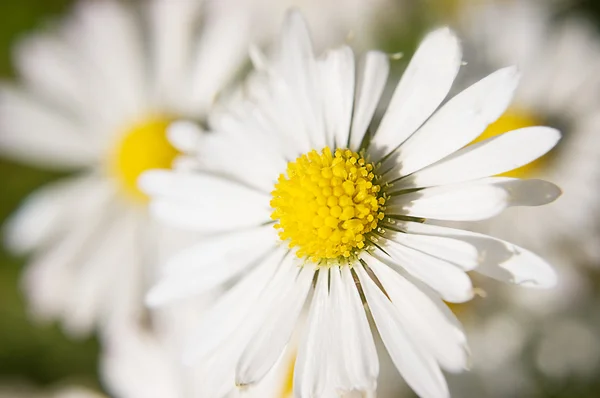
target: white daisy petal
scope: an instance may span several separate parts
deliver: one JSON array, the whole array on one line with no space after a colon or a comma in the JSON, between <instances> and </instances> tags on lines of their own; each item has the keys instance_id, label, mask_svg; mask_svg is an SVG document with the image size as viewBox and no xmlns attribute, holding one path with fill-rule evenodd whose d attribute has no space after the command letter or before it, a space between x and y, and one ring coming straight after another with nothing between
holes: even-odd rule
<instances>
[{"instance_id":1,"label":"white daisy petal","mask_svg":"<svg viewBox=\"0 0 600 398\"><path fill-rule=\"evenodd\" d=\"M33 261L27 266L22 280L23 288L30 303L31 309L35 317L43 320L55 318L68 318L71 314L65 310L72 298L72 292L77 283L78 265L82 258L87 258L96 234L103 229L107 216L107 211L113 198L114 192L105 185L90 181L85 194L78 196L78 200L70 206L68 215L73 216L63 220L60 228L53 237L56 241L53 245L49 245L47 250L35 253ZM86 217L86 223L76 222L82 218ZM75 332L85 331L80 329Z\"/></svg>"},{"instance_id":2,"label":"white daisy petal","mask_svg":"<svg viewBox=\"0 0 600 398\"><path fill-rule=\"evenodd\" d=\"M97 80L90 83L97 85L106 103L96 104L112 112L111 119L116 123L124 123L122 119L138 115L143 112L142 108L146 103L145 99L148 94L144 83L145 73L142 41L133 10L118 2L90 2L78 3L74 17L65 31L68 41L68 45L75 49L86 62ZM109 23L110 29L106 29Z\"/></svg>"},{"instance_id":3,"label":"white daisy petal","mask_svg":"<svg viewBox=\"0 0 600 398\"><path fill-rule=\"evenodd\" d=\"M139 186L145 192L158 198L150 204L150 209L157 217L167 220L180 227L196 229L201 231L212 230L228 231L237 228L259 225L269 220L269 198L265 195L235 182L209 174L174 172L159 170L143 173L138 182Z\"/></svg>"},{"instance_id":4,"label":"white daisy petal","mask_svg":"<svg viewBox=\"0 0 600 398\"><path fill-rule=\"evenodd\" d=\"M332 50L325 54L324 59L319 62L321 72L324 101L323 102L325 119L330 145L343 148L347 146L353 107L354 95L355 71L354 54L351 48L346 45L336 50Z\"/></svg>"},{"instance_id":5,"label":"white daisy petal","mask_svg":"<svg viewBox=\"0 0 600 398\"><path fill-rule=\"evenodd\" d=\"M314 271L307 266L300 270L292 288L285 292L283 296L278 299L277 311L271 311L265 322L261 326L259 330L250 341L242 355L236 369L236 384L242 386L256 383L264 377L277 361L291 337L298 318L303 307L313 280ZM284 262L281 266L286 267L293 267L294 259L288 255L289 260Z\"/></svg>"},{"instance_id":6,"label":"white daisy petal","mask_svg":"<svg viewBox=\"0 0 600 398\"><path fill-rule=\"evenodd\" d=\"M398 156L392 156L396 166L389 172L393 175L405 176L436 162L466 145L479 136L491 122L495 121L506 109L511 100L519 79L519 75L515 67L509 67L500 70L481 80L457 95L440 108L423 126L398 149Z\"/></svg>"},{"instance_id":7,"label":"white daisy petal","mask_svg":"<svg viewBox=\"0 0 600 398\"><path fill-rule=\"evenodd\" d=\"M195 122L183 120L185 121L178 121L173 123L168 127L167 134L169 141L175 148L184 153L195 153L198 147L201 137L204 132Z\"/></svg>"},{"instance_id":8,"label":"white daisy petal","mask_svg":"<svg viewBox=\"0 0 600 398\"><path fill-rule=\"evenodd\" d=\"M534 254L514 244L482 234L456 229L427 224L411 222L401 222L397 226L409 233L453 238L463 240L477 247L480 254L479 267L475 271L496 279L529 287L548 288L553 287L557 280L556 273L548 263Z\"/></svg>"},{"instance_id":9,"label":"white daisy petal","mask_svg":"<svg viewBox=\"0 0 600 398\"><path fill-rule=\"evenodd\" d=\"M357 273L375 323L383 341L394 363L407 383L419 396L432 398L449 397L449 391L443 375L433 355L429 353L410 337L403 327L399 312L364 270L362 266L356 266L355 269Z\"/></svg>"},{"instance_id":10,"label":"white daisy petal","mask_svg":"<svg viewBox=\"0 0 600 398\"><path fill-rule=\"evenodd\" d=\"M205 238L171 257L164 265L163 272L166 276L195 271L200 272L223 272L212 269L214 267L222 268L235 267L235 263L241 261L246 264L251 263L251 259L274 247L277 235L271 224L254 228L225 233L221 235ZM218 264L226 264L222 266Z\"/></svg>"},{"instance_id":11,"label":"white daisy petal","mask_svg":"<svg viewBox=\"0 0 600 398\"><path fill-rule=\"evenodd\" d=\"M82 88L81 74L77 67L76 57L65 44L56 38L41 34L37 34L22 40L16 47L16 67L29 89L41 94L44 98L56 101L70 111L80 111L85 102L85 92Z\"/></svg>"},{"instance_id":12,"label":"white daisy petal","mask_svg":"<svg viewBox=\"0 0 600 398\"><path fill-rule=\"evenodd\" d=\"M431 33L425 38L413 57L395 91L389 106L371 143L381 155L385 155L394 149L412 135L415 131L436 109L447 95L458 72L461 62L461 48L458 40L449 29L443 28Z\"/></svg>"},{"instance_id":13,"label":"white daisy petal","mask_svg":"<svg viewBox=\"0 0 600 398\"><path fill-rule=\"evenodd\" d=\"M284 23L279 50L280 51L281 73L290 91L288 95L294 96L286 101L290 102L289 111L299 112L301 133L309 144L320 147L327 145L322 141L325 137L322 104L318 95L320 83L317 64L314 55L312 43L306 23L299 12L294 10L289 12ZM304 149L298 148L305 153L310 147L310 145ZM290 121L286 120L285 126L290 127ZM278 115L281 117L286 115Z\"/></svg>"},{"instance_id":14,"label":"white daisy petal","mask_svg":"<svg viewBox=\"0 0 600 398\"><path fill-rule=\"evenodd\" d=\"M357 71L355 97L354 102L355 102L350 137L349 148L354 151L358 151L364 136L370 124L386 84L389 71L389 60L386 54L379 51L368 51L361 59L358 65Z\"/></svg>"},{"instance_id":15,"label":"white daisy petal","mask_svg":"<svg viewBox=\"0 0 600 398\"><path fill-rule=\"evenodd\" d=\"M498 280L532 288L540 288L545 289L555 287L557 283L557 276L555 271L545 260L533 253L509 242L501 241L514 254L508 260L500 264L494 264L491 262L485 262L475 270L480 273Z\"/></svg>"},{"instance_id":16,"label":"white daisy petal","mask_svg":"<svg viewBox=\"0 0 600 398\"><path fill-rule=\"evenodd\" d=\"M220 238L207 240L180 253L171 259L167 264L168 275L157 284L147 296L146 302L150 307L159 306L178 299L196 294L201 294L213 289L242 272L266 254L268 250L273 248L273 243L271 227L267 226L258 230L254 229L239 234L227 234ZM201 278L195 277L199 271L205 276ZM231 251L232 243L236 249Z\"/></svg>"},{"instance_id":17,"label":"white daisy petal","mask_svg":"<svg viewBox=\"0 0 600 398\"><path fill-rule=\"evenodd\" d=\"M198 149L198 159L206 168L246 182L266 192L270 192L278 175L272 171L286 167L285 154L281 153L276 143L269 139L263 134L244 134L252 127L235 118L221 118L213 133L204 135ZM263 147L265 152L248 151L255 145ZM228 140L223 140L227 136L232 142L236 142L235 146L227 145ZM228 156L222 156L224 152Z\"/></svg>"},{"instance_id":18,"label":"white daisy petal","mask_svg":"<svg viewBox=\"0 0 600 398\"><path fill-rule=\"evenodd\" d=\"M77 177L48 185L39 189L29 196L17 211L4 224L5 245L11 250L19 254L23 254L40 247L63 232L61 228L68 219L74 205L86 200L91 196L99 193L94 187L98 186L96 178L84 177Z\"/></svg>"},{"instance_id":19,"label":"white daisy petal","mask_svg":"<svg viewBox=\"0 0 600 398\"><path fill-rule=\"evenodd\" d=\"M255 334L260 333L264 325L266 325L271 314L285 312L287 300L281 298L290 295L292 291L301 295L301 291L294 291L298 269L292 266L294 262L289 253L262 291L259 297L253 304L252 311L247 312L244 318L244 327L235 329L212 355L212 361L203 359L200 363L206 363L210 365L209 379L204 380L202 389L205 393L201 396L216 396L220 397L235 385L234 380L237 381L234 370L244 351L249 345ZM267 355L267 360L274 354L276 360L281 354L281 349L277 352L272 351ZM310 287L311 275L306 275L307 283L303 284L305 291ZM267 346L270 351L278 347L283 348L276 343L273 347ZM285 336L280 335L272 338L282 341ZM289 297L293 301L298 299L298 295ZM302 302L295 302L301 307Z\"/></svg>"},{"instance_id":20,"label":"white daisy petal","mask_svg":"<svg viewBox=\"0 0 600 398\"><path fill-rule=\"evenodd\" d=\"M549 182L541 180L525 180L502 177L491 177L464 183L428 188L411 193L393 196L387 203L387 214L395 214L443 220L472 221L493 217L508 207L517 206L538 206L550 203L557 199L562 193L559 187Z\"/></svg>"},{"instance_id":21,"label":"white daisy petal","mask_svg":"<svg viewBox=\"0 0 600 398\"><path fill-rule=\"evenodd\" d=\"M82 254L82 259L74 258L71 266L77 266L75 273L76 282L72 288L68 302L64 310L66 314L64 324L67 331L74 335L83 335L92 329L99 314L103 314L107 300L105 293L114 283L114 275L118 273L124 263L133 268L131 253L136 244L137 214L125 212L122 210L112 215L105 227L99 231L95 230L94 245ZM141 285L137 291L130 285L126 286L137 294L141 293ZM139 314L127 313L125 317L119 321ZM116 311L112 315L122 314L122 312ZM120 305L125 306L126 302L119 302ZM105 321L105 325L110 325L109 321Z\"/></svg>"},{"instance_id":22,"label":"white daisy petal","mask_svg":"<svg viewBox=\"0 0 600 398\"><path fill-rule=\"evenodd\" d=\"M375 346L363 305L351 274L349 267L344 267L338 270L334 268L330 270L330 293L331 307L330 316L332 317L331 342L332 359L331 376L336 386L336 390L349 392L351 390L374 393L377 385L377 378L379 371L379 364Z\"/></svg>"},{"instance_id":23,"label":"white daisy petal","mask_svg":"<svg viewBox=\"0 0 600 398\"><path fill-rule=\"evenodd\" d=\"M468 221L473 221L485 219L495 216L508 207L509 201L508 193L503 189L492 184L484 184L478 183L472 184L466 183L453 186L447 186L427 188L416 192L394 196L388 202L386 208L387 214L393 214L441 220Z\"/></svg>"},{"instance_id":24,"label":"white daisy petal","mask_svg":"<svg viewBox=\"0 0 600 398\"><path fill-rule=\"evenodd\" d=\"M195 48L191 50L191 75L188 82L189 96L187 111L195 114L200 110L203 114L208 111L221 91L233 80L235 75L241 68L246 60L249 43L252 37L252 22L249 15L236 7L219 11L216 2L203 2L200 6L202 10L208 17L203 19L203 24L199 35L193 37Z\"/></svg>"},{"instance_id":25,"label":"white daisy petal","mask_svg":"<svg viewBox=\"0 0 600 398\"><path fill-rule=\"evenodd\" d=\"M470 271L479 265L479 253L476 246L463 240L437 236L421 235L399 232L394 231L402 231L404 222L393 222L395 223L388 226L394 229L386 229L383 235L386 239L392 240L398 243L416 250L428 255L433 256L451 263L466 271Z\"/></svg>"},{"instance_id":26,"label":"white daisy petal","mask_svg":"<svg viewBox=\"0 0 600 398\"><path fill-rule=\"evenodd\" d=\"M464 302L472 299L474 294L472 284L470 279L466 273L456 265L441 258L436 257L407 246L393 239L382 238L377 240L382 250L373 252L373 256L387 264L393 266L396 270L405 271L422 281L433 289L437 291L444 300L450 302Z\"/></svg>"},{"instance_id":27,"label":"white daisy petal","mask_svg":"<svg viewBox=\"0 0 600 398\"><path fill-rule=\"evenodd\" d=\"M373 257L369 257L365 261L376 275L402 319L403 325L415 341L421 340L425 347L429 349L443 368L449 371L458 372L466 369L468 365L468 351L466 347L466 337L463 331L450 322L429 298L410 282L384 264Z\"/></svg>"},{"instance_id":28,"label":"white daisy petal","mask_svg":"<svg viewBox=\"0 0 600 398\"><path fill-rule=\"evenodd\" d=\"M315 291L310 308L304 338L297 355L295 366L293 385L295 397L322 397L332 381L329 377L328 368L328 350L330 335L330 320L327 316L329 307L328 276L328 269L320 269L318 275Z\"/></svg>"},{"instance_id":29,"label":"white daisy petal","mask_svg":"<svg viewBox=\"0 0 600 398\"><path fill-rule=\"evenodd\" d=\"M518 168L542 156L552 149L558 142L561 135L559 131L548 127L529 127L509 132L466 147L443 160L398 181L394 184L395 188L404 189L418 187L423 187L467 181L499 174Z\"/></svg>"},{"instance_id":30,"label":"white daisy petal","mask_svg":"<svg viewBox=\"0 0 600 398\"><path fill-rule=\"evenodd\" d=\"M97 150L82 129L79 123L66 115L62 114L22 91L4 86L0 90L0 153L4 156L24 161L43 167L59 169L70 169L83 167L93 164L98 158Z\"/></svg>"},{"instance_id":31,"label":"white daisy petal","mask_svg":"<svg viewBox=\"0 0 600 398\"><path fill-rule=\"evenodd\" d=\"M195 20L199 17L201 3L187 0L151 0L145 9L149 23L149 34L152 45L151 59L150 63L153 67L153 91L156 96L164 99L165 105L171 107L170 111L179 111L181 108L180 101L188 95L183 84L190 84L184 80L188 76L189 58L193 45Z\"/></svg>"},{"instance_id":32,"label":"white daisy petal","mask_svg":"<svg viewBox=\"0 0 600 398\"><path fill-rule=\"evenodd\" d=\"M555 201L562 193L561 189L553 183L544 180L532 179L525 180L512 178L504 178L496 177L482 180L482 183L491 182L497 187L504 189L508 194L508 206L541 206Z\"/></svg>"},{"instance_id":33,"label":"white daisy petal","mask_svg":"<svg viewBox=\"0 0 600 398\"><path fill-rule=\"evenodd\" d=\"M212 353L229 338L243 321L245 315L249 314L261 293L271 280L281 264L284 252L278 250L271 254L238 283L228 290L202 318L202 322L194 333L184 357L185 362L191 364ZM213 333L217 329L220 333Z\"/></svg>"}]
</instances>

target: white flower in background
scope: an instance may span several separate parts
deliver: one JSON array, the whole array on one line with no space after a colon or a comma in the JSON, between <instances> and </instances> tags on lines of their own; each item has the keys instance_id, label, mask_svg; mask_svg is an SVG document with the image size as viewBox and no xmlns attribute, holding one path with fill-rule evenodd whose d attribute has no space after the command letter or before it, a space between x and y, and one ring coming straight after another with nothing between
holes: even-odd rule
<instances>
[{"instance_id":1,"label":"white flower in background","mask_svg":"<svg viewBox=\"0 0 600 398\"><path fill-rule=\"evenodd\" d=\"M494 278L527 286L544 288L555 285L555 274L545 261L525 249L488 236L429 224L426 220L479 220L494 216L509 206L537 206L554 200L561 191L546 181L489 177L527 164L550 150L560 138L559 131L544 127L526 128L464 148L507 108L519 78L515 68L500 69L443 104L461 64L461 50L457 38L446 28L427 35L404 74L377 129L370 125L388 74L388 56L378 51L367 52L357 64L351 48L344 46L315 59L307 28L298 13L289 14L281 38L270 59L254 52L255 71L242 89L209 116L211 131L197 147L185 145L195 134L189 123L173 126L170 135L178 148L202 163L193 170L146 172L139 181L140 187L152 197L151 211L163 220L211 235L167 262L163 281L150 291L147 301L153 306L225 285L230 287L206 313L185 353L187 361L197 364L204 396L221 397L238 387L252 389L277 361L295 330L302 330L294 372L294 394L298 397L327 397L350 391L374 396L379 365L363 298L392 360L410 386L423 397L449 396L441 368L454 372L462 371L468 364L465 335L442 301L461 302L471 299L475 291L466 272L474 270ZM305 323L298 320L307 300L311 302Z\"/></svg>"},{"instance_id":2,"label":"white flower in background","mask_svg":"<svg viewBox=\"0 0 600 398\"><path fill-rule=\"evenodd\" d=\"M109 325L114 321L138 317L143 309L143 293L152 277L156 240L164 231L152 223L147 214L146 197L135 186L136 177L146 169L170 166L178 151L168 143L165 131L171 120L177 116L203 117L217 93L236 71L245 57L246 38L227 26L238 16L203 14L203 1L148 1L139 9L114 1L85 1L77 4L73 12L56 31L45 31L26 38L16 49L16 67L22 78L23 86L4 83L0 92L0 154L43 167L77 171L74 176L40 189L30 197L8 225L7 242L16 252L33 252L33 258L25 273L24 288L37 317L63 319L67 331L74 334L86 333L97 323ZM214 35L220 36L220 47L214 45Z\"/></svg>"},{"instance_id":3,"label":"white flower in background","mask_svg":"<svg viewBox=\"0 0 600 398\"><path fill-rule=\"evenodd\" d=\"M509 109L483 136L490 137L517 128L541 124L560 126L564 138L549 154L524 168L513 171L510 175L522 178L539 178L551 180L560 186L565 194L553 204L529 211L513 208L484 226L486 231L503 238L508 236L514 241L550 255L553 251L568 250L575 246L568 259L568 266L575 264L600 265L600 252L597 242L600 233L597 214L600 210L600 201L596 187L600 181L600 139L598 133L600 129L600 80L597 71L600 66L600 41L593 25L587 19L577 17L557 18L547 2L501 1L466 2L459 12L466 50L473 52L468 57L469 69L483 71L494 70L505 65L517 65L523 75L513 103ZM514 229L515 221L523 225Z\"/></svg>"},{"instance_id":4,"label":"white flower in background","mask_svg":"<svg viewBox=\"0 0 600 398\"><path fill-rule=\"evenodd\" d=\"M286 1L276 0L217 0L213 6L222 8L222 10L240 10L252 14L252 19L257 25L262 27L262 34L269 37L278 33L279 24L273 24L274 20L279 22L281 18L290 7L297 7L311 24L311 30L314 37L318 39L318 46L326 46L345 40L350 40L353 44L366 45L370 44L376 29L384 17L383 12L387 12L394 7L402 7L404 2L395 2L387 0L290 0Z\"/></svg>"},{"instance_id":5,"label":"white flower in background","mask_svg":"<svg viewBox=\"0 0 600 398\"><path fill-rule=\"evenodd\" d=\"M152 281L157 242L172 233L151 222L147 216L146 197L134 186L138 175L146 169L169 167L179 152L166 140L166 127L175 118L184 116L202 120L215 98L247 59L247 50L251 40L262 37L281 21L278 14L269 22L264 14L258 25L247 11L245 1L240 0L240 7L221 7L221 3L196 0L151 0L131 6L109 1L82 1L56 31L45 31L26 38L16 49L16 66L23 82L22 86L4 82L0 91L0 151L2 155L44 167L78 172L73 176L43 188L33 194L9 223L6 239L9 246L18 253L33 252L33 257L24 277L24 287L35 315L42 318L62 318L68 331L75 334L86 333L95 325L136 317L143 311L142 298L146 283ZM334 14L326 13L330 20L339 21Z\"/></svg>"}]
</instances>

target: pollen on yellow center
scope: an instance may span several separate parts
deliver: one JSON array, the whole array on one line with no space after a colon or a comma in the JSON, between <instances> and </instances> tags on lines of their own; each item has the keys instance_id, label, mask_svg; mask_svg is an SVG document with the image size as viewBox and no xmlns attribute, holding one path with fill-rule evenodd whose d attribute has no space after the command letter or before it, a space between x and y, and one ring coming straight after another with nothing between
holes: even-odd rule
<instances>
[{"instance_id":1,"label":"pollen on yellow center","mask_svg":"<svg viewBox=\"0 0 600 398\"><path fill-rule=\"evenodd\" d=\"M532 114L519 109L510 108L502 116L493 123L489 125L485 131L475 140L471 143L479 142L489 138L495 137L510 131L526 127L540 125L539 120ZM501 176L520 178L532 178L545 164L548 154L528 164L516 169L501 174Z\"/></svg>"},{"instance_id":2,"label":"pollen on yellow center","mask_svg":"<svg viewBox=\"0 0 600 398\"><path fill-rule=\"evenodd\" d=\"M288 163L286 173L280 175L273 191L271 205L273 209L271 218L278 221L275 225L281 239L289 242L289 248L297 248L297 256L319 263L323 260L350 257L365 247L365 235L377 227L378 221L384 218L384 214L381 210L385 202L380 186L375 183L374 165L367 162L363 156L347 149L337 149L334 154L329 147L325 147L320 153L314 150Z\"/></svg>"},{"instance_id":3,"label":"pollen on yellow center","mask_svg":"<svg viewBox=\"0 0 600 398\"><path fill-rule=\"evenodd\" d=\"M154 116L132 126L123 134L121 139L113 149L110 155L109 167L112 175L116 177L124 192L131 198L143 201L147 200L146 195L138 189L137 184L138 177L145 171L158 168L170 168L175 157L180 153L168 142L166 131L171 121L171 118Z\"/></svg>"}]
</instances>

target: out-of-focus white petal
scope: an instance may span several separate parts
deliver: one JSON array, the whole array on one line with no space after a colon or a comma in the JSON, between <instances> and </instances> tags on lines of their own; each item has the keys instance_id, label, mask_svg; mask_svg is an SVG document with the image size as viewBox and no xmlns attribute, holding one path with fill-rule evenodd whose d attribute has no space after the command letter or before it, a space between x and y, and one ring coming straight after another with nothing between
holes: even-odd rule
<instances>
[{"instance_id":1,"label":"out-of-focus white petal","mask_svg":"<svg viewBox=\"0 0 600 398\"><path fill-rule=\"evenodd\" d=\"M149 306L158 306L183 297L205 293L240 274L266 254L268 250L275 247L275 235L271 226L264 226L259 229L252 229L238 233L228 233L216 238L209 238L198 244L177 254L168 261L166 267L166 274L158 283L147 296L146 301Z\"/></svg>"},{"instance_id":2,"label":"out-of-focus white petal","mask_svg":"<svg viewBox=\"0 0 600 398\"><path fill-rule=\"evenodd\" d=\"M167 130L167 136L171 144L181 152L193 154L197 151L201 137L204 132L196 123L184 120L175 122L170 125Z\"/></svg>"},{"instance_id":3,"label":"out-of-focus white petal","mask_svg":"<svg viewBox=\"0 0 600 398\"><path fill-rule=\"evenodd\" d=\"M99 150L96 146L97 142L88 137L85 130L78 121L48 106L22 91L3 86L0 90L0 153L4 156L9 157L47 168L70 169L85 167L95 163L98 159Z\"/></svg>"},{"instance_id":4,"label":"out-of-focus white petal","mask_svg":"<svg viewBox=\"0 0 600 398\"><path fill-rule=\"evenodd\" d=\"M146 82L145 58L143 54L143 43L138 23L132 9L121 3L113 1L83 2L77 4L73 18L69 22L64 32L67 42L89 66L89 71L94 74L95 80L90 82L96 90L101 91L97 96L98 103L93 105L105 108L105 115L115 123L124 123L123 118L133 118L144 112L149 104ZM101 95L107 103L100 103Z\"/></svg>"},{"instance_id":5,"label":"out-of-focus white petal","mask_svg":"<svg viewBox=\"0 0 600 398\"><path fill-rule=\"evenodd\" d=\"M160 98L159 106L165 107L164 111L180 113L182 109L187 110L182 102L188 98L187 94L191 88L188 80L190 57L194 44L196 24L200 16L199 12L203 2L186 0L148 0L148 6L144 8L149 25L148 31L151 49L150 54L151 84L155 98ZM223 45L223 51L229 50L229 45ZM196 112L203 111L198 108Z\"/></svg>"},{"instance_id":6,"label":"out-of-focus white petal","mask_svg":"<svg viewBox=\"0 0 600 398\"><path fill-rule=\"evenodd\" d=\"M21 206L7 221L4 226L5 245L13 251L20 254L36 249L58 235L64 232L65 223L70 224L73 206L98 193L95 187L99 187L97 178L85 176L65 180L48 185L39 189L29 196Z\"/></svg>"},{"instance_id":7,"label":"out-of-focus white petal","mask_svg":"<svg viewBox=\"0 0 600 398\"><path fill-rule=\"evenodd\" d=\"M138 184L143 191L155 198L150 205L150 209L156 216L169 222L176 226L210 232L227 231L237 228L256 226L269 221L269 197L266 195L233 181L210 174L175 172L160 170L145 172L140 178Z\"/></svg>"},{"instance_id":8,"label":"out-of-focus white petal","mask_svg":"<svg viewBox=\"0 0 600 398\"><path fill-rule=\"evenodd\" d=\"M146 397L151 398L178 397L182 396L185 385L180 377L178 364L171 354L156 336L147 331L140 330L137 325L127 323L122 325L116 330L115 338L111 338L104 341L106 349L100 359L100 370L101 376L109 391L117 396L124 397L139 398Z\"/></svg>"}]
</instances>

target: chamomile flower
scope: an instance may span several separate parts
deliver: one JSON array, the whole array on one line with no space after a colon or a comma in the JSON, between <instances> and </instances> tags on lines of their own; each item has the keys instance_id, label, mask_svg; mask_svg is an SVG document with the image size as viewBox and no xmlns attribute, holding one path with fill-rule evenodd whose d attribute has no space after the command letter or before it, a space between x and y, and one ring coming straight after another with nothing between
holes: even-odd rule
<instances>
[{"instance_id":1,"label":"chamomile flower","mask_svg":"<svg viewBox=\"0 0 600 398\"><path fill-rule=\"evenodd\" d=\"M600 81L595 72L600 65L600 39L591 22L580 16L558 17L554 8L544 2L488 1L465 4L458 11L466 48L470 50L469 65L470 70L491 70L509 64L519 66L522 76L513 104L482 136L488 138L517 128L541 124L560 126L564 138L548 155L525 167L513 171L508 175L523 178L540 178L554 181L565 191L564 196L554 203L530 212L514 208L483 226L484 230L502 238L509 237L514 241L540 251L562 250L577 251L565 259L570 266L583 263L597 266L600 262L597 240L599 231L596 215L600 210L596 187L600 179L600 141L597 132L600 128L598 113L600 109ZM513 228L516 221L524 222L520 229Z\"/></svg>"},{"instance_id":2,"label":"chamomile flower","mask_svg":"<svg viewBox=\"0 0 600 398\"><path fill-rule=\"evenodd\" d=\"M138 181L142 190L152 197L151 211L160 219L211 235L173 257L165 267L163 280L150 291L146 301L154 306L224 286L229 287L204 316L185 354L187 361L199 364L204 396L221 397L236 388L250 389L264 377L279 359L294 331L302 330L295 363L293 388L295 397L331 397L346 393L375 394L379 363L367 313L371 318L397 369L416 393L424 397L449 396L442 369L457 373L468 366L466 339L462 329L443 301L462 302L472 298L475 290L466 272L475 270L492 278L543 289L555 285L555 274L545 261L527 250L492 237L432 224L429 220L473 221L492 217L511 206L538 206L554 200L561 191L548 181L490 177L524 165L548 152L561 137L557 130L545 127L525 128L466 147L508 107L519 76L513 66L496 71L443 104L462 63L459 41L447 28L428 34L414 55L377 128L372 119L388 76L388 56L378 51L367 52L357 63L351 49L346 45L315 58L307 27L299 13L290 13L279 42L268 58L254 52L255 69L243 87L209 115L210 133L189 154L198 158L195 169L147 171ZM172 126L172 139L183 143L194 132L189 123ZM305 304L309 306L305 322L302 315Z\"/></svg>"},{"instance_id":3,"label":"chamomile flower","mask_svg":"<svg viewBox=\"0 0 600 398\"><path fill-rule=\"evenodd\" d=\"M169 167L179 152L166 139L166 127L176 117L203 118L218 93L246 59L249 36L243 27L250 27L242 13L214 13L207 2L182 0L154 0L131 6L110 0L81 2L56 30L37 33L26 38L16 47L16 66L23 84L3 83L0 93L0 154L39 166L77 172L74 176L40 189L31 196L8 224L7 244L18 253L33 252L33 258L25 273L24 287L35 315L42 318L61 319L70 333L87 333L93 326L138 317L143 309L143 293L153 276L154 252L158 238L169 232L152 222L147 215L147 198L135 185L137 177L144 170L159 167Z\"/></svg>"}]
</instances>

